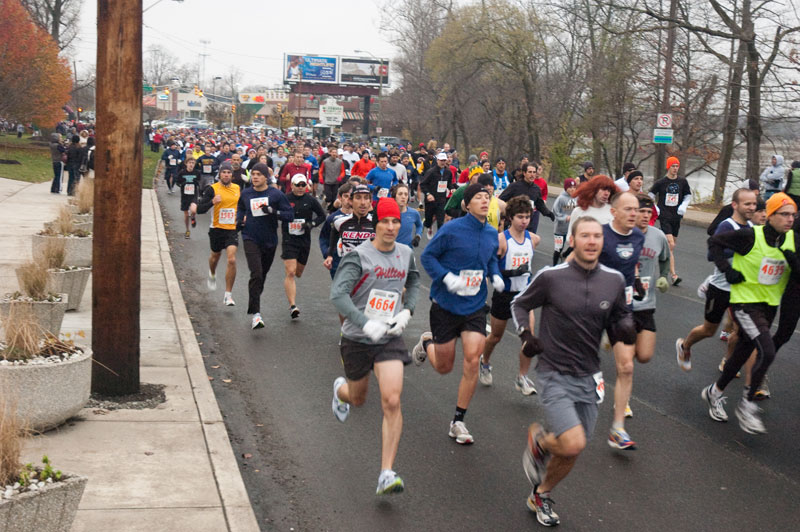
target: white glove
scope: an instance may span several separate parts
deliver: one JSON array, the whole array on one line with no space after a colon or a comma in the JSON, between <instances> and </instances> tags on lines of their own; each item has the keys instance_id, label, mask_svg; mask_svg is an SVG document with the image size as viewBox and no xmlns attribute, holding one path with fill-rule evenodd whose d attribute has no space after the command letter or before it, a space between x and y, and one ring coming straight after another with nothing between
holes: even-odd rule
<instances>
[{"instance_id":1,"label":"white glove","mask_svg":"<svg viewBox=\"0 0 800 532\"><path fill-rule=\"evenodd\" d=\"M459 276L450 272L442 279L448 291L452 293L456 293L466 288L467 284L466 279L464 279Z\"/></svg>"},{"instance_id":2,"label":"white glove","mask_svg":"<svg viewBox=\"0 0 800 532\"><path fill-rule=\"evenodd\" d=\"M393 336L397 336L401 335L411 319L411 315L410 310L404 309L386 323L390 326L387 332L388 335Z\"/></svg>"},{"instance_id":3,"label":"white glove","mask_svg":"<svg viewBox=\"0 0 800 532\"><path fill-rule=\"evenodd\" d=\"M494 288L494 290L498 292L502 292L505 288L505 284L503 278L499 275L495 274L492 278L492 284Z\"/></svg>"},{"instance_id":4,"label":"white glove","mask_svg":"<svg viewBox=\"0 0 800 532\"><path fill-rule=\"evenodd\" d=\"M687 208L685 205L681 204L678 208L677 211L678 215L682 217L685 215Z\"/></svg>"},{"instance_id":5,"label":"white glove","mask_svg":"<svg viewBox=\"0 0 800 532\"><path fill-rule=\"evenodd\" d=\"M363 332L374 342L377 342L386 335L389 327L386 323L376 320L370 319L362 328Z\"/></svg>"}]
</instances>

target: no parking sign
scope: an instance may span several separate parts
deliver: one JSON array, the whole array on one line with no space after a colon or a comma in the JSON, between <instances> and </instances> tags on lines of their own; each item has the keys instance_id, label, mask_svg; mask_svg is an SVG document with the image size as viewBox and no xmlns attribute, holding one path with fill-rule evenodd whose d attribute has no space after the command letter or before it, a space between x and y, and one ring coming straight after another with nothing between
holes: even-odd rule
<instances>
[{"instance_id":1,"label":"no parking sign","mask_svg":"<svg viewBox=\"0 0 800 532\"><path fill-rule=\"evenodd\" d=\"M657 114L657 128L672 128L672 114Z\"/></svg>"}]
</instances>

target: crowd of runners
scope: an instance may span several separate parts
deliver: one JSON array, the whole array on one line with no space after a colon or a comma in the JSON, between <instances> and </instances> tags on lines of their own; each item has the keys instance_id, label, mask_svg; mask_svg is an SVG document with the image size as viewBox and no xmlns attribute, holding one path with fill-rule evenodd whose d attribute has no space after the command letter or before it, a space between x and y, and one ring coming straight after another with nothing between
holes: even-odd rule
<instances>
[{"instance_id":1,"label":"crowd of runners","mask_svg":"<svg viewBox=\"0 0 800 532\"><path fill-rule=\"evenodd\" d=\"M676 157L668 158L664 176L645 189L643 173L627 162L619 179L596 174L590 161L575 178L566 179L551 208L547 207L548 189L540 162L470 154L464 166L449 145L389 146L381 150L362 144L319 143L243 133L162 132L164 179L169 194L178 193L189 239L198 213L211 212L207 289L217 291L216 269L224 253L226 264L222 304L233 306L237 247L243 245L249 273L247 314L253 330L265 327L259 300L280 243L288 318L301 318L296 286L312 256L312 230L321 225L318 240L322 263L331 276L330 298L341 322L340 349L344 375L334 378L331 409L340 422L365 401L370 371L377 377L383 414L381 461L377 494L401 493L405 484L393 468L402 431L401 401L404 366L430 364L437 373L450 373L461 359L461 376L447 433L458 445L476 442L465 421L477 385L493 386L491 358L510 321L519 339L519 369L512 384L524 396L537 395L544 419L529 426L522 466L533 487L526 503L544 526L559 524L551 493L569 472L593 435L605 389L599 354L602 348L613 352L616 370L612 422L606 439L610 447L626 452L637 448L627 430L635 362L646 363L655 355L658 295L681 283L676 256L679 231L693 194ZM709 276L697 291L706 302L703 322L675 342L677 363L684 372L692 369L692 346L715 333L723 321L727 351L717 380L696 393L714 421L727 422L725 389L740 375L745 386L734 411L741 429L754 435L766 432L757 401L769 397L767 374L778 350L789 340L800 315L800 263L797 256L796 191L773 191L762 199L757 181L735 192L708 231ZM533 257L542 238L553 238L552 266L533 271ZM431 283L429 316L414 318L423 271ZM428 325L409 353L402 334L413 318ZM540 217L552 219L552 235L540 235ZM780 306L778 333L769 330ZM426 241L418 262L414 248ZM540 309L537 328L533 310Z\"/></svg>"}]
</instances>

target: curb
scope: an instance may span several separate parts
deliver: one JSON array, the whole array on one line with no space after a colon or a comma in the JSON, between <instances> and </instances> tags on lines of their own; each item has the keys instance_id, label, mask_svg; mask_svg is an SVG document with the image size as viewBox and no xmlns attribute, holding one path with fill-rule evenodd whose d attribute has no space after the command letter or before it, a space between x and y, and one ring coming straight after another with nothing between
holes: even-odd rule
<instances>
[{"instance_id":1,"label":"curb","mask_svg":"<svg viewBox=\"0 0 800 532\"><path fill-rule=\"evenodd\" d=\"M222 503L228 531L233 532L261 532L253 510L230 443L227 431L206 371L193 327L189 317L172 262L155 188L148 191L156 222L160 254L169 295L190 382L197 407L213 472Z\"/></svg>"}]
</instances>

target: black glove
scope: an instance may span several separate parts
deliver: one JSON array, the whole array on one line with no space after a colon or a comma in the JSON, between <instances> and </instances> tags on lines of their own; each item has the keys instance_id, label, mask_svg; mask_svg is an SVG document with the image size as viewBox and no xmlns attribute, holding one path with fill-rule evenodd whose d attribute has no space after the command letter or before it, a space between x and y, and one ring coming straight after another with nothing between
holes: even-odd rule
<instances>
[{"instance_id":1,"label":"black glove","mask_svg":"<svg viewBox=\"0 0 800 532\"><path fill-rule=\"evenodd\" d=\"M305 231L310 233L311 231L314 227L313 222L309 221L307 222L305 222L304 225Z\"/></svg>"},{"instance_id":2,"label":"black glove","mask_svg":"<svg viewBox=\"0 0 800 532\"><path fill-rule=\"evenodd\" d=\"M244 221L237 221L236 226L236 231L240 231L243 229L245 225Z\"/></svg>"},{"instance_id":3,"label":"black glove","mask_svg":"<svg viewBox=\"0 0 800 532\"><path fill-rule=\"evenodd\" d=\"M537 337L533 335L531 331L525 328L519 336L522 342L522 351L524 356L531 358L543 352L543 349Z\"/></svg>"},{"instance_id":4,"label":"black glove","mask_svg":"<svg viewBox=\"0 0 800 532\"><path fill-rule=\"evenodd\" d=\"M520 276L530 273L530 269L529 264L526 263L516 268L508 270L501 270L501 275L508 278Z\"/></svg>"},{"instance_id":5,"label":"black glove","mask_svg":"<svg viewBox=\"0 0 800 532\"><path fill-rule=\"evenodd\" d=\"M646 295L646 291L639 277L635 277L634 288L635 294L632 298L637 301L642 301Z\"/></svg>"},{"instance_id":6,"label":"black glove","mask_svg":"<svg viewBox=\"0 0 800 532\"><path fill-rule=\"evenodd\" d=\"M412 241L412 246L414 247L418 247L420 242L421 237L422 236L418 234L416 235L415 235Z\"/></svg>"},{"instance_id":7,"label":"black glove","mask_svg":"<svg viewBox=\"0 0 800 532\"><path fill-rule=\"evenodd\" d=\"M552 212L551 211L547 217L550 218L554 223L555 219L555 214Z\"/></svg>"},{"instance_id":8,"label":"black glove","mask_svg":"<svg viewBox=\"0 0 800 532\"><path fill-rule=\"evenodd\" d=\"M261 209L264 214L273 214L274 210L271 206L265 204L261 206Z\"/></svg>"},{"instance_id":9,"label":"black glove","mask_svg":"<svg viewBox=\"0 0 800 532\"><path fill-rule=\"evenodd\" d=\"M795 252L790 250L782 250L783 254L792 270L798 270L798 258Z\"/></svg>"},{"instance_id":10,"label":"black glove","mask_svg":"<svg viewBox=\"0 0 800 532\"><path fill-rule=\"evenodd\" d=\"M731 267L724 272L726 280L731 284L737 284L745 281L743 274L739 271Z\"/></svg>"}]
</instances>

